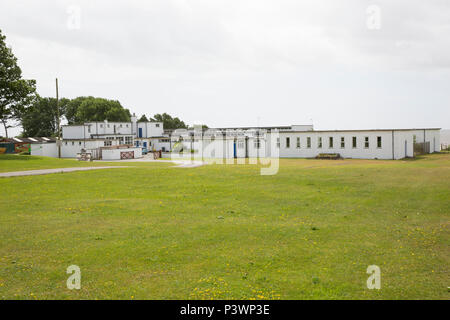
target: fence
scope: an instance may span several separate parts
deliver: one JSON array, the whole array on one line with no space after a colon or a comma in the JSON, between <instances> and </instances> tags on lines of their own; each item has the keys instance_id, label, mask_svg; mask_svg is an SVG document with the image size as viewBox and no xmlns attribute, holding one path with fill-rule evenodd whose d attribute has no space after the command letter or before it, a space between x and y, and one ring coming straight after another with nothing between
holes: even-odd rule
<instances>
[{"instance_id":1,"label":"fence","mask_svg":"<svg viewBox=\"0 0 450 320\"><path fill-rule=\"evenodd\" d=\"M430 142L427 142L423 143L414 143L414 155L420 155L430 153Z\"/></svg>"}]
</instances>

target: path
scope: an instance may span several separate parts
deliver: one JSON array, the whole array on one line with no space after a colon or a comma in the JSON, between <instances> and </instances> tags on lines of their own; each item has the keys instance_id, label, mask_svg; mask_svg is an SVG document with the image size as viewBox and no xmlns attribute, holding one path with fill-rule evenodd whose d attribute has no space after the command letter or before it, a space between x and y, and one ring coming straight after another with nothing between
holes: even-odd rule
<instances>
[{"instance_id":1,"label":"path","mask_svg":"<svg viewBox=\"0 0 450 320\"><path fill-rule=\"evenodd\" d=\"M173 167L175 168L192 168L201 166L205 164L203 161L195 160L164 160L160 159L156 160L149 157L145 157L136 159L112 160L93 160L96 162L119 162L123 163L128 162L148 162L159 163L163 162L168 163L173 163L177 165Z\"/></svg>"},{"instance_id":2,"label":"path","mask_svg":"<svg viewBox=\"0 0 450 320\"><path fill-rule=\"evenodd\" d=\"M127 168L127 166L101 166L103 167L98 166L100 167L84 167L66 168L48 169L34 170L22 171L8 172L0 173L0 177L11 177L20 176L41 175L57 173L73 172L78 171L94 170L99 169L104 169L123 168Z\"/></svg>"}]
</instances>

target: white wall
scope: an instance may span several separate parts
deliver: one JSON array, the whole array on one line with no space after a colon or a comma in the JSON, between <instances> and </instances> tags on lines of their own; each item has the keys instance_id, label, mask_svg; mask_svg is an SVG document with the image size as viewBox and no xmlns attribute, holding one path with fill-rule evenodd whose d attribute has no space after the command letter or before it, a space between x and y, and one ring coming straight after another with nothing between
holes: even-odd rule
<instances>
[{"instance_id":1,"label":"white wall","mask_svg":"<svg viewBox=\"0 0 450 320\"><path fill-rule=\"evenodd\" d=\"M73 125L69 126L62 126L62 138L65 139L84 139L83 132L83 125L71 126ZM89 136L86 136L86 138L89 138Z\"/></svg>"},{"instance_id":2,"label":"white wall","mask_svg":"<svg viewBox=\"0 0 450 320\"><path fill-rule=\"evenodd\" d=\"M152 145L151 150L155 149L156 151L163 150L163 146L165 151L165 152L170 151L171 151L171 147L173 147L174 142L171 143L170 141L168 142L162 142L159 140L165 139L163 140L170 139L170 138L166 137L168 138L155 138L151 139ZM187 146L185 146L185 148L190 148Z\"/></svg>"},{"instance_id":3,"label":"white wall","mask_svg":"<svg viewBox=\"0 0 450 320\"><path fill-rule=\"evenodd\" d=\"M152 137L156 137L163 136L164 131L162 122L140 122L136 125L142 129L142 136L143 138ZM139 130L138 129L137 134L138 135L139 134Z\"/></svg>"},{"instance_id":4,"label":"white wall","mask_svg":"<svg viewBox=\"0 0 450 320\"><path fill-rule=\"evenodd\" d=\"M30 144L31 150L31 155L36 156L58 157L58 151L56 145L56 143L43 143L41 144Z\"/></svg>"},{"instance_id":5,"label":"white wall","mask_svg":"<svg viewBox=\"0 0 450 320\"><path fill-rule=\"evenodd\" d=\"M133 151L134 153L134 157L135 159L143 157L142 156L142 148L122 148L118 149L102 149L102 160L121 160L120 156L121 152L126 152Z\"/></svg>"},{"instance_id":6,"label":"white wall","mask_svg":"<svg viewBox=\"0 0 450 320\"><path fill-rule=\"evenodd\" d=\"M440 147L439 130L391 130L363 131L330 131L322 132L318 131L306 132L280 132L280 157L302 157L309 158L317 156L320 153L338 153L345 158L378 159L400 159L413 156L413 135L416 134L418 142L423 142L424 131L425 133L425 140L430 142L430 152L439 151ZM352 141L353 137L357 137L357 143L356 148L353 148ZM377 137L381 137L382 144L380 149L377 145ZM286 138L290 136L290 148L286 148ZM329 138L333 136L333 147L329 148ZM322 137L322 148L318 148L318 143L319 137ZM307 148L307 138L311 137L311 147ZM369 137L369 147L365 148L365 138ZM343 136L345 143L344 148L341 148L341 139ZM300 137L300 148L297 148L297 138Z\"/></svg>"},{"instance_id":7,"label":"white wall","mask_svg":"<svg viewBox=\"0 0 450 320\"><path fill-rule=\"evenodd\" d=\"M72 125L62 126L62 139L89 139L93 135L103 135L124 134L131 135L135 137L137 129L135 124L132 122L90 122L83 125Z\"/></svg>"},{"instance_id":8,"label":"white wall","mask_svg":"<svg viewBox=\"0 0 450 320\"><path fill-rule=\"evenodd\" d=\"M78 155L77 154L81 152L81 149L95 149L104 146L104 142L101 140L89 140L85 141L81 140L64 140L62 141L61 152L61 157L64 158L74 158Z\"/></svg>"},{"instance_id":9,"label":"white wall","mask_svg":"<svg viewBox=\"0 0 450 320\"><path fill-rule=\"evenodd\" d=\"M337 132L331 131L325 132L314 131L310 132L297 132L293 133L287 132L280 132L280 157L299 157L312 158L321 153L337 153L346 158L392 159L392 151L391 144L392 140L390 131L379 131ZM382 148L377 148L377 138L379 135L382 140ZM356 148L353 148L352 141L355 135L357 139ZM369 147L365 148L365 137L369 137ZM290 147L287 149L286 140L288 136L290 139ZM318 148L319 137L322 137L322 147ZM331 136L333 139L333 146L329 147L329 140ZM341 148L341 138L344 137L345 146ZM311 144L308 149L307 142L309 136L311 140ZM297 138L300 138L300 148L297 148Z\"/></svg>"}]
</instances>

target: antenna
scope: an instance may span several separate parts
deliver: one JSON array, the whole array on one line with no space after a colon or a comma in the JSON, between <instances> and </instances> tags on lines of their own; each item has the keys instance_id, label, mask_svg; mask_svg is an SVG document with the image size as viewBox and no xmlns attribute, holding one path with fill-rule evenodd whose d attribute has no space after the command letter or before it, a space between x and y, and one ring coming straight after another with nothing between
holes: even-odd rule
<instances>
[{"instance_id":1,"label":"antenna","mask_svg":"<svg viewBox=\"0 0 450 320\"><path fill-rule=\"evenodd\" d=\"M60 120L60 112L58 103L59 101L58 83L58 79L56 77L56 100L57 118L57 132L58 138L57 142L58 150L58 158L61 158L61 139Z\"/></svg>"}]
</instances>

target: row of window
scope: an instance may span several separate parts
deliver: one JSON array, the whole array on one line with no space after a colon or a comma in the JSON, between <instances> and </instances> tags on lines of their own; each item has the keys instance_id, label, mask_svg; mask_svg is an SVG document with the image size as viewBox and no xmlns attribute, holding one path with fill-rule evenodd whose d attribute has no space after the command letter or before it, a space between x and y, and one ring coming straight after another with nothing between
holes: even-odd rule
<instances>
[{"instance_id":1,"label":"row of window","mask_svg":"<svg viewBox=\"0 0 450 320\"><path fill-rule=\"evenodd\" d=\"M119 141L119 145L126 144L133 144L133 137L131 136L126 136L124 137L106 137L106 139L104 142L104 146L111 146L112 144L112 140L116 140Z\"/></svg>"},{"instance_id":2,"label":"row of window","mask_svg":"<svg viewBox=\"0 0 450 320\"><path fill-rule=\"evenodd\" d=\"M78 141L77 145L78 144L80 147L82 145L82 141ZM74 146L75 146L75 141L71 141L71 145ZM65 143L66 147L68 144L68 143L66 140Z\"/></svg>"},{"instance_id":3,"label":"row of window","mask_svg":"<svg viewBox=\"0 0 450 320\"><path fill-rule=\"evenodd\" d=\"M91 125L89 125L88 128L88 133L91 133ZM103 128L105 126L102 124L98 125L101 127L99 128ZM123 124L119 124L119 128L122 128L123 126ZM110 128L110 124L106 124L106 127L109 128ZM125 124L125 127L128 128L129 128L129 124ZM155 124L156 127L158 127L161 125L159 124Z\"/></svg>"},{"instance_id":4,"label":"row of window","mask_svg":"<svg viewBox=\"0 0 450 320\"><path fill-rule=\"evenodd\" d=\"M111 146L112 144L112 140L118 140L119 142L119 144L133 144L133 137L131 136L126 136L124 137L106 137L104 142L104 146ZM75 146L76 142L80 147L82 145L82 141L71 141L71 145L74 146ZM63 142L66 146L68 145L68 141Z\"/></svg>"},{"instance_id":5,"label":"row of window","mask_svg":"<svg viewBox=\"0 0 450 320\"><path fill-rule=\"evenodd\" d=\"M154 125L157 127L160 127L160 124L158 123ZM107 124L106 127L109 128L110 128L110 124ZM121 128L124 126L121 124L119 124L119 127ZM125 128L129 128L129 124L124 125L127 127ZM103 124L100 124L100 128L103 128ZM90 126L89 127L90 129Z\"/></svg>"},{"instance_id":6,"label":"row of window","mask_svg":"<svg viewBox=\"0 0 450 320\"><path fill-rule=\"evenodd\" d=\"M106 127L109 128L110 128L110 124L107 124ZM101 127L99 128L103 128L103 124L98 125ZM129 124L124 125L127 127L125 128L129 128ZM121 128L124 126L121 124L118 126Z\"/></svg>"},{"instance_id":7,"label":"row of window","mask_svg":"<svg viewBox=\"0 0 450 320\"><path fill-rule=\"evenodd\" d=\"M106 139L107 140L103 141L103 145L106 147L112 146L112 141L115 140L119 141L119 144L133 144L133 137L127 136L125 137L116 137L118 138L110 137L106 137Z\"/></svg>"},{"instance_id":8,"label":"row of window","mask_svg":"<svg viewBox=\"0 0 450 320\"><path fill-rule=\"evenodd\" d=\"M334 137L328 137L328 148L334 148L335 146L334 141ZM376 145L377 143L377 148L382 148L382 137L377 135ZM317 148L323 148L323 138L318 136L317 144ZM291 138L286 136L285 145L286 149L291 147ZM345 137L340 137L340 148L345 148L346 144ZM370 144L368 135L364 139L364 148L369 148ZM357 148L357 137L353 135L352 140L352 148ZM311 148L311 137L306 137L306 148ZM296 148L301 148L301 142L300 137L296 137ZM280 138L277 138L277 147L280 148Z\"/></svg>"}]
</instances>

